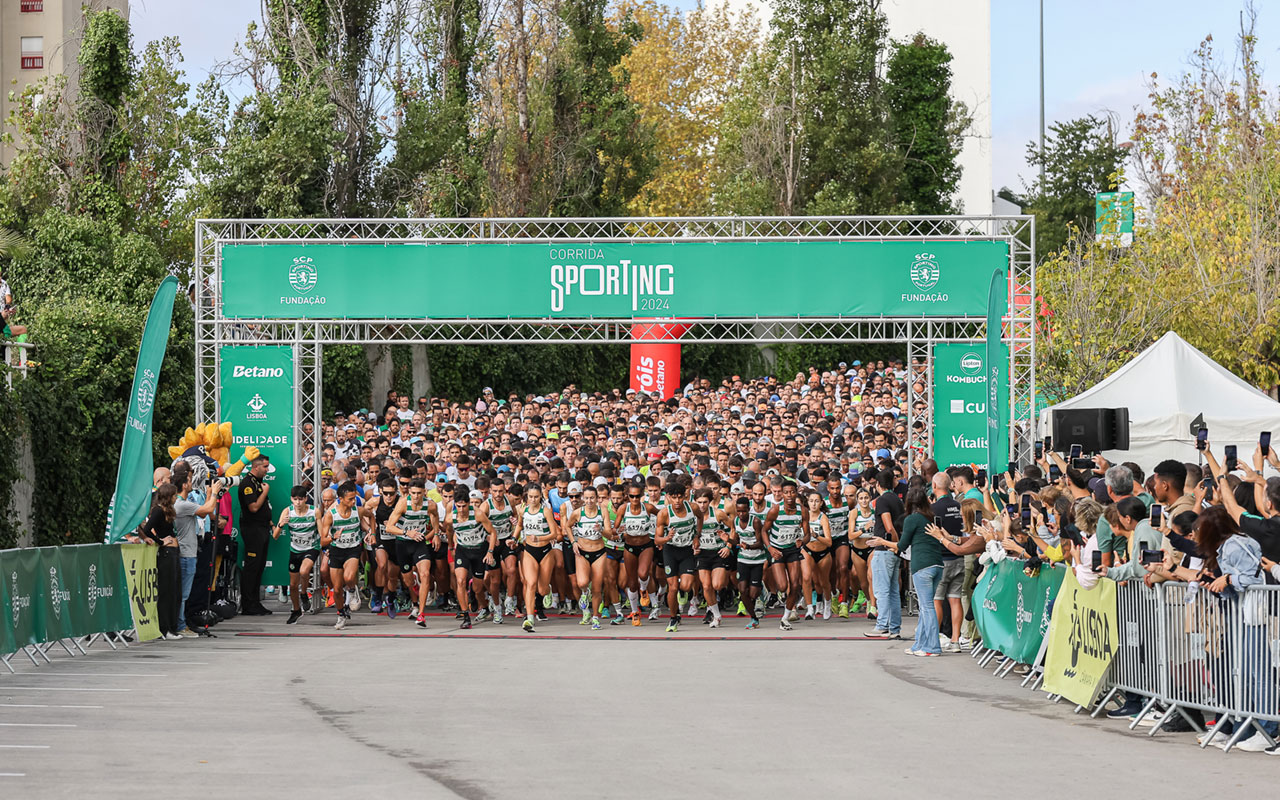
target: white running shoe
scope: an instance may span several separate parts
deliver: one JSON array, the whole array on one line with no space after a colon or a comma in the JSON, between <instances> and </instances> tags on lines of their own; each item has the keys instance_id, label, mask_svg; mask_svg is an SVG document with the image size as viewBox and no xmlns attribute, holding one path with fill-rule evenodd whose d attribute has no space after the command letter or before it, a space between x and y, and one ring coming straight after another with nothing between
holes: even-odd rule
<instances>
[{"instance_id":1,"label":"white running shoe","mask_svg":"<svg viewBox=\"0 0 1280 800\"><path fill-rule=\"evenodd\" d=\"M285 587L281 587L277 594L280 605L288 605L290 602L289 592Z\"/></svg>"},{"instance_id":2,"label":"white running shoe","mask_svg":"<svg viewBox=\"0 0 1280 800\"><path fill-rule=\"evenodd\" d=\"M721 617L715 614L709 624L709 628L716 628L720 627L721 621Z\"/></svg>"},{"instance_id":3,"label":"white running shoe","mask_svg":"<svg viewBox=\"0 0 1280 800\"><path fill-rule=\"evenodd\" d=\"M690 600L687 612L687 616L692 617L698 616L698 606L696 600Z\"/></svg>"},{"instance_id":4,"label":"white running shoe","mask_svg":"<svg viewBox=\"0 0 1280 800\"><path fill-rule=\"evenodd\" d=\"M516 599L512 596L508 596L505 601L504 606L504 614L512 616L516 615L517 609Z\"/></svg>"},{"instance_id":5,"label":"white running shoe","mask_svg":"<svg viewBox=\"0 0 1280 800\"><path fill-rule=\"evenodd\" d=\"M352 611L359 611L362 599L359 592L351 589L346 589L346 599L347 607Z\"/></svg>"},{"instance_id":6,"label":"white running shoe","mask_svg":"<svg viewBox=\"0 0 1280 800\"><path fill-rule=\"evenodd\" d=\"M789 631L793 630L793 627L788 620L785 611L784 614L780 621L780 629L785 631Z\"/></svg>"},{"instance_id":7,"label":"white running shoe","mask_svg":"<svg viewBox=\"0 0 1280 800\"><path fill-rule=\"evenodd\" d=\"M806 620L813 620L815 617L815 607L811 602L807 608L803 618Z\"/></svg>"},{"instance_id":8,"label":"white running shoe","mask_svg":"<svg viewBox=\"0 0 1280 800\"><path fill-rule=\"evenodd\" d=\"M339 614L334 626L335 630L341 630L345 629L346 625L346 618L343 614Z\"/></svg>"},{"instance_id":9,"label":"white running shoe","mask_svg":"<svg viewBox=\"0 0 1280 800\"><path fill-rule=\"evenodd\" d=\"M822 615L824 620L829 620L832 615L831 600L824 600L822 604Z\"/></svg>"},{"instance_id":10,"label":"white running shoe","mask_svg":"<svg viewBox=\"0 0 1280 800\"><path fill-rule=\"evenodd\" d=\"M651 622L659 619L661 614L659 607L655 604L652 608L648 618Z\"/></svg>"},{"instance_id":11,"label":"white running shoe","mask_svg":"<svg viewBox=\"0 0 1280 800\"><path fill-rule=\"evenodd\" d=\"M1263 752L1273 746L1261 732L1255 732L1253 735L1237 743L1234 749L1244 752Z\"/></svg>"}]
</instances>

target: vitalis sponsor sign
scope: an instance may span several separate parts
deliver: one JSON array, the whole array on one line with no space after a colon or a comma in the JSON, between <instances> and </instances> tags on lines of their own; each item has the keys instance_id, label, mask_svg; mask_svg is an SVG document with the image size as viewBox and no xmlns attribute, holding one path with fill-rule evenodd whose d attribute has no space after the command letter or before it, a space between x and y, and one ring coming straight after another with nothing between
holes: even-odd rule
<instances>
[{"instance_id":1,"label":"vitalis sponsor sign","mask_svg":"<svg viewBox=\"0 0 1280 800\"><path fill-rule=\"evenodd\" d=\"M986 311L985 287L991 274L1008 264L1008 244L997 241L857 241L672 242L409 244L229 244L222 247L221 279L224 316L244 318L588 318L678 317L977 316ZM398 288L392 294L369 293L363 289L370 274L389 276Z\"/></svg>"},{"instance_id":2,"label":"vitalis sponsor sign","mask_svg":"<svg viewBox=\"0 0 1280 800\"><path fill-rule=\"evenodd\" d=\"M969 464L985 465L987 444L986 415L988 400L988 370L983 347L966 344L940 344L934 346L934 455L941 467ZM994 365L999 383L998 388L1003 403L1008 401L1008 359Z\"/></svg>"}]
</instances>

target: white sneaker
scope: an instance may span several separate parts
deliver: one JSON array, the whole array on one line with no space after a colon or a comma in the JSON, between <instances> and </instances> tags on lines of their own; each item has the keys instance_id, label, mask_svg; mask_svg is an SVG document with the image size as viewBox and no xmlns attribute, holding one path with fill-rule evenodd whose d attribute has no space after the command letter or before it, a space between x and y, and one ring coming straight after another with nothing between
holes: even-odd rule
<instances>
[{"instance_id":1,"label":"white sneaker","mask_svg":"<svg viewBox=\"0 0 1280 800\"><path fill-rule=\"evenodd\" d=\"M944 645L941 650L945 653L962 653L962 646L954 642Z\"/></svg>"},{"instance_id":2,"label":"white sneaker","mask_svg":"<svg viewBox=\"0 0 1280 800\"><path fill-rule=\"evenodd\" d=\"M183 638L179 635L173 632L164 634L161 638L165 640L172 641L177 641Z\"/></svg>"},{"instance_id":3,"label":"white sneaker","mask_svg":"<svg viewBox=\"0 0 1280 800\"><path fill-rule=\"evenodd\" d=\"M428 593L424 603L424 607L428 607L432 606L436 603L437 599L437 594L434 590L428 591Z\"/></svg>"},{"instance_id":4,"label":"white sneaker","mask_svg":"<svg viewBox=\"0 0 1280 800\"><path fill-rule=\"evenodd\" d=\"M514 597L508 596L505 601L504 606L504 614L507 615L514 616L517 612L517 605Z\"/></svg>"},{"instance_id":5,"label":"white sneaker","mask_svg":"<svg viewBox=\"0 0 1280 800\"><path fill-rule=\"evenodd\" d=\"M709 624L709 628L716 628L720 627L721 620L721 616L713 616L713 617Z\"/></svg>"},{"instance_id":6,"label":"white sneaker","mask_svg":"<svg viewBox=\"0 0 1280 800\"><path fill-rule=\"evenodd\" d=\"M1245 752L1263 752L1273 746L1262 733L1255 731L1253 735L1239 742L1233 749Z\"/></svg>"},{"instance_id":7,"label":"white sneaker","mask_svg":"<svg viewBox=\"0 0 1280 800\"><path fill-rule=\"evenodd\" d=\"M334 626L335 630L341 630L345 629L346 625L346 617L340 614L337 619Z\"/></svg>"},{"instance_id":8,"label":"white sneaker","mask_svg":"<svg viewBox=\"0 0 1280 800\"><path fill-rule=\"evenodd\" d=\"M278 598L281 605L287 605L290 603L290 599L288 590L283 587L277 592Z\"/></svg>"},{"instance_id":9,"label":"white sneaker","mask_svg":"<svg viewBox=\"0 0 1280 800\"><path fill-rule=\"evenodd\" d=\"M940 645L945 648L946 646L950 644L950 637L943 634L939 634Z\"/></svg>"},{"instance_id":10,"label":"white sneaker","mask_svg":"<svg viewBox=\"0 0 1280 800\"><path fill-rule=\"evenodd\" d=\"M784 611L784 615L780 621L780 629L785 631L789 631L793 630L793 627L788 620Z\"/></svg>"},{"instance_id":11,"label":"white sneaker","mask_svg":"<svg viewBox=\"0 0 1280 800\"><path fill-rule=\"evenodd\" d=\"M804 620L813 620L815 617L815 607L811 602L807 608L804 615Z\"/></svg>"},{"instance_id":12,"label":"white sneaker","mask_svg":"<svg viewBox=\"0 0 1280 800\"><path fill-rule=\"evenodd\" d=\"M904 650L905 654L913 656L922 655L923 653L922 651L918 651L913 647L909 647Z\"/></svg>"},{"instance_id":13,"label":"white sneaker","mask_svg":"<svg viewBox=\"0 0 1280 800\"><path fill-rule=\"evenodd\" d=\"M691 600L688 607L687 612L687 616L692 617L698 616L698 606L696 600Z\"/></svg>"},{"instance_id":14,"label":"white sneaker","mask_svg":"<svg viewBox=\"0 0 1280 800\"><path fill-rule=\"evenodd\" d=\"M967 638L962 636L959 640L959 646L961 649L970 650L973 646L973 641Z\"/></svg>"},{"instance_id":15,"label":"white sneaker","mask_svg":"<svg viewBox=\"0 0 1280 800\"><path fill-rule=\"evenodd\" d=\"M1220 731L1212 734L1207 732L1197 737L1197 743L1221 748L1225 748L1225 744L1229 740L1230 735Z\"/></svg>"},{"instance_id":16,"label":"white sneaker","mask_svg":"<svg viewBox=\"0 0 1280 800\"><path fill-rule=\"evenodd\" d=\"M822 616L824 620L829 620L832 615L831 600L824 600L822 604Z\"/></svg>"},{"instance_id":17,"label":"white sneaker","mask_svg":"<svg viewBox=\"0 0 1280 800\"><path fill-rule=\"evenodd\" d=\"M650 621L654 621L660 619L660 611L659 607L655 604L652 608L648 618Z\"/></svg>"},{"instance_id":18,"label":"white sneaker","mask_svg":"<svg viewBox=\"0 0 1280 800\"><path fill-rule=\"evenodd\" d=\"M360 608L362 599L359 592L351 589L346 589L346 603L348 608L352 611L358 611Z\"/></svg>"}]
</instances>

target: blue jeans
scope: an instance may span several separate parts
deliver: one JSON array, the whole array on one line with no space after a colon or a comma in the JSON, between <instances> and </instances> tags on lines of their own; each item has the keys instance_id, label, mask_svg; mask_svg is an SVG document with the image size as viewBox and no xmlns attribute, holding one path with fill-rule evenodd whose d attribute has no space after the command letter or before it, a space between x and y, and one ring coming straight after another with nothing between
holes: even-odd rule
<instances>
[{"instance_id":1,"label":"blue jeans","mask_svg":"<svg viewBox=\"0 0 1280 800\"><path fill-rule=\"evenodd\" d=\"M899 585L899 557L889 550L872 552L871 569L875 603L877 610L876 630L886 630L893 635L901 632L901 599Z\"/></svg>"},{"instance_id":2,"label":"blue jeans","mask_svg":"<svg viewBox=\"0 0 1280 800\"><path fill-rule=\"evenodd\" d=\"M943 567L937 565L923 568L913 573L912 580L919 602L920 608L913 649L929 653L940 654L939 623L932 599L941 578Z\"/></svg>"},{"instance_id":3,"label":"blue jeans","mask_svg":"<svg viewBox=\"0 0 1280 800\"><path fill-rule=\"evenodd\" d=\"M179 557L181 588L181 600L179 605L178 626L179 631L187 628L185 613L185 604L191 592L196 569L197 557Z\"/></svg>"}]
</instances>

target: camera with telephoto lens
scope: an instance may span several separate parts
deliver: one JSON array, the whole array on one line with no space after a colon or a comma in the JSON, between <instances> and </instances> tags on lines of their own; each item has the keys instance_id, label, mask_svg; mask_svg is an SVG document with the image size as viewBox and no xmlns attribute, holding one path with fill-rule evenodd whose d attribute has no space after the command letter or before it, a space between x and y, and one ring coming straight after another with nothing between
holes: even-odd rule
<instances>
[{"instance_id":1,"label":"camera with telephoto lens","mask_svg":"<svg viewBox=\"0 0 1280 800\"><path fill-rule=\"evenodd\" d=\"M237 487L242 483L244 476L242 475L237 475L233 476L223 476L216 478L217 481L221 481L223 484L223 488L219 495L220 496L230 489Z\"/></svg>"}]
</instances>

